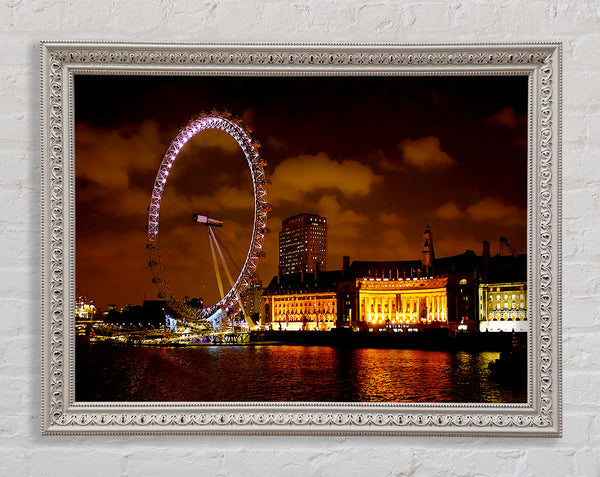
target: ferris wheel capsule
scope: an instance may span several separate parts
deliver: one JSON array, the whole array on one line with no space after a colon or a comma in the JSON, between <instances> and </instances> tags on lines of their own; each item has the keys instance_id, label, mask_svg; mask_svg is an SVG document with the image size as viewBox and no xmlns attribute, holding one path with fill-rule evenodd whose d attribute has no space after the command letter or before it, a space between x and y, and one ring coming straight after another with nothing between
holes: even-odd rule
<instances>
[{"instance_id":1,"label":"ferris wheel capsule","mask_svg":"<svg viewBox=\"0 0 600 477\"><path fill-rule=\"evenodd\" d=\"M223 225L223 221L222 221L202 215L195 213L193 215L193 221L208 226L222 227Z\"/></svg>"}]
</instances>

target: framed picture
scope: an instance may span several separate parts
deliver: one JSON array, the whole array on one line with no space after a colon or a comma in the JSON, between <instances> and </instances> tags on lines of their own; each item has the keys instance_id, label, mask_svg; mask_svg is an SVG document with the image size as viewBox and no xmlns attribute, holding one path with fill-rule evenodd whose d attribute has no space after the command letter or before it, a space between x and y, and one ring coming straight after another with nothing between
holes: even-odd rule
<instances>
[{"instance_id":1,"label":"framed picture","mask_svg":"<svg viewBox=\"0 0 600 477\"><path fill-rule=\"evenodd\" d=\"M372 44L195 44L43 42L41 46L42 172L42 434L324 434L561 436L561 171L560 167L561 49L557 44L376 45Z\"/></svg>"}]
</instances>

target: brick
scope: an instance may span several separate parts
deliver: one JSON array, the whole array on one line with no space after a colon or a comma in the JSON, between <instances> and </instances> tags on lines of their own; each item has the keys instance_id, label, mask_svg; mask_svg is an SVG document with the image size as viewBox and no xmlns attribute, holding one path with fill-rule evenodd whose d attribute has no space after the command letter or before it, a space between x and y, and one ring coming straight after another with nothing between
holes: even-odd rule
<instances>
[{"instance_id":1,"label":"brick","mask_svg":"<svg viewBox=\"0 0 600 477\"><path fill-rule=\"evenodd\" d=\"M19 224L24 225L32 215L39 215L39 209L40 200L36 190L29 187L23 187L16 191L9 186L0 186L0 201L5 208L4 213L5 228Z\"/></svg>"},{"instance_id":2,"label":"brick","mask_svg":"<svg viewBox=\"0 0 600 477\"><path fill-rule=\"evenodd\" d=\"M569 299L563 303L563 327L568 330L576 331L577 329L584 328L594 327L598 326L600 319L600 311L598 305L597 299L580 295L579 297Z\"/></svg>"},{"instance_id":3,"label":"brick","mask_svg":"<svg viewBox=\"0 0 600 477\"><path fill-rule=\"evenodd\" d=\"M600 165L593 159L596 155L595 149L585 140L579 140L576 145L568 148L564 148L562 167L563 171L563 191L578 189L590 185L597 188L600 180ZM565 175L565 171L569 171Z\"/></svg>"},{"instance_id":4,"label":"brick","mask_svg":"<svg viewBox=\"0 0 600 477\"><path fill-rule=\"evenodd\" d=\"M31 475L30 465L30 461L34 452L30 449L9 447L8 445L4 445L0 451L0 461L2 465L0 469L0 475L3 477L26 475Z\"/></svg>"},{"instance_id":5,"label":"brick","mask_svg":"<svg viewBox=\"0 0 600 477\"><path fill-rule=\"evenodd\" d=\"M536 450L538 451L534 454L528 454L525 460L525 464L518 475L528 476L551 475L575 475L574 470L575 468L573 458L574 451L570 450L562 450L550 448Z\"/></svg>"},{"instance_id":6,"label":"brick","mask_svg":"<svg viewBox=\"0 0 600 477\"><path fill-rule=\"evenodd\" d=\"M34 317L39 315L40 304L39 303L39 296L35 299L32 291L30 296L20 299L7 295L0 294L0 316L4 317L2 322L3 338L12 338L21 333L34 333L39 334L39 321L33 319L29 320L20 320L15 317L22 316Z\"/></svg>"},{"instance_id":7,"label":"brick","mask_svg":"<svg viewBox=\"0 0 600 477\"><path fill-rule=\"evenodd\" d=\"M387 33L396 31L398 23L401 21L402 11L400 6L395 4L376 3L374 4L366 4L358 7L357 14L357 24L359 28L365 31L374 31L378 33Z\"/></svg>"},{"instance_id":8,"label":"brick","mask_svg":"<svg viewBox=\"0 0 600 477\"><path fill-rule=\"evenodd\" d=\"M563 222L563 257L575 260L579 257L585 257L586 260L592 260L600 254L600 228L583 228L577 225L583 224L584 220L580 218L578 219L568 219Z\"/></svg>"},{"instance_id":9,"label":"brick","mask_svg":"<svg viewBox=\"0 0 600 477\"><path fill-rule=\"evenodd\" d=\"M101 445L100 448L93 449L77 448L74 451L76 458L56 459L56 449L46 447L35 452L31 460L32 475L43 475L46 477L63 477L66 475L83 475L91 477L103 477L109 475L127 475L122 473L126 468L124 465L124 458L119 455L118 448L114 450L104 450ZM70 445L73 453L73 442ZM68 445L68 441L62 441Z\"/></svg>"},{"instance_id":10,"label":"brick","mask_svg":"<svg viewBox=\"0 0 600 477\"><path fill-rule=\"evenodd\" d=\"M579 189L572 189L563 191L563 217L566 219L597 215L599 211L600 204L599 191L592 188L583 188Z\"/></svg>"},{"instance_id":11,"label":"brick","mask_svg":"<svg viewBox=\"0 0 600 477\"><path fill-rule=\"evenodd\" d=\"M446 30L452 27L450 16L450 10L447 6L446 2L426 2L421 3L414 3L406 8L415 19L411 26L420 31L429 31L441 33Z\"/></svg>"},{"instance_id":12,"label":"brick","mask_svg":"<svg viewBox=\"0 0 600 477\"><path fill-rule=\"evenodd\" d=\"M584 448L577 451L573 457L575 469L574 475L583 476L597 476L600 468L600 453L597 448Z\"/></svg>"},{"instance_id":13,"label":"brick","mask_svg":"<svg viewBox=\"0 0 600 477\"><path fill-rule=\"evenodd\" d=\"M580 297L584 298L597 296L600 292L600 278L598 274L600 266L577 258L566 258L563 262L563 278L565 282L564 286L566 291L572 291L574 297ZM588 311L589 317L578 317L585 321L591 319L595 316L597 309L591 306ZM575 285L573 288L571 284Z\"/></svg>"},{"instance_id":14,"label":"brick","mask_svg":"<svg viewBox=\"0 0 600 477\"><path fill-rule=\"evenodd\" d=\"M596 448L600 447L600 417L597 413L593 416L591 416L591 432L592 438L589 445Z\"/></svg>"},{"instance_id":15,"label":"brick","mask_svg":"<svg viewBox=\"0 0 600 477\"><path fill-rule=\"evenodd\" d=\"M64 9L64 14L67 25L71 28L79 30L98 30L101 25L109 25L113 22L113 18L120 15L119 5L113 2L106 0L100 0L91 3L77 2L65 2Z\"/></svg>"},{"instance_id":16,"label":"brick","mask_svg":"<svg viewBox=\"0 0 600 477\"><path fill-rule=\"evenodd\" d=\"M40 172L40 162L39 157L34 159L31 154L29 154L22 149L2 149L0 152L0 188L5 185L14 189L15 187L24 188L26 183L28 188L34 186L39 182ZM9 118L3 117L0 113L0 121L9 121ZM38 196L37 187L34 194Z\"/></svg>"},{"instance_id":17,"label":"brick","mask_svg":"<svg viewBox=\"0 0 600 477\"><path fill-rule=\"evenodd\" d=\"M600 371L600 364L597 359L595 353L595 347L600 339L600 334L597 332L593 333L587 332L576 332L579 331L569 327L569 332L564 334L562 342L563 346L563 367L566 372L571 372L577 370L584 370L597 372Z\"/></svg>"},{"instance_id":18,"label":"brick","mask_svg":"<svg viewBox=\"0 0 600 477\"><path fill-rule=\"evenodd\" d=\"M2 418L0 422L0 428L3 436L18 436L30 429L23 428L28 420L34 417L31 413L39 414L39 392L40 386L36 383L40 382L38 374L34 388L32 380L33 376L29 376L27 380L23 377L8 376L0 375L0 383L2 387L3 398L0 402L0 409L2 413Z\"/></svg>"},{"instance_id":19,"label":"brick","mask_svg":"<svg viewBox=\"0 0 600 477\"><path fill-rule=\"evenodd\" d=\"M516 469L518 464L524 457L526 453L523 451L512 451L508 452L487 450L485 452L469 450L463 448L459 448L447 466L448 475L464 476L475 475L499 475L504 472L507 475L517 475ZM416 475L428 475L425 471L427 467L425 465L417 467L421 473ZM429 450L429 459L416 458L418 462L436 459Z\"/></svg>"},{"instance_id":20,"label":"brick","mask_svg":"<svg viewBox=\"0 0 600 477\"><path fill-rule=\"evenodd\" d=\"M501 3L491 2L483 2L485 3L457 4L454 8L452 14L454 21L460 26L464 27L475 26L479 30L494 33L501 33L503 28L502 23L499 19L505 16L505 10Z\"/></svg>"},{"instance_id":21,"label":"brick","mask_svg":"<svg viewBox=\"0 0 600 477\"><path fill-rule=\"evenodd\" d=\"M589 114L586 119L587 119L587 126L585 131L586 135L586 141L590 144L596 145L600 144L600 112L595 114Z\"/></svg>"},{"instance_id":22,"label":"brick","mask_svg":"<svg viewBox=\"0 0 600 477\"><path fill-rule=\"evenodd\" d=\"M583 446L590 440L591 434L590 436L591 431L590 418L593 416L589 414L568 413L563 414L563 438L564 442L570 445Z\"/></svg>"},{"instance_id":23,"label":"brick","mask_svg":"<svg viewBox=\"0 0 600 477\"><path fill-rule=\"evenodd\" d=\"M201 459L198 459L196 455L188 448L172 449L160 460L156 461L156 455L163 453L161 448L152 449L151 443L147 448L141 447L126 458L126 468L130 477L142 477L150 475L170 475L173 469L177 468L177 475L181 477L204 475L227 475L222 473L225 452L215 449L203 449Z\"/></svg>"},{"instance_id":24,"label":"brick","mask_svg":"<svg viewBox=\"0 0 600 477\"><path fill-rule=\"evenodd\" d=\"M600 374L592 372L572 372L563 376L563 384L564 402L570 413L580 409L585 410L598 409L600 406L600 397L597 390L600 389Z\"/></svg>"},{"instance_id":25,"label":"brick","mask_svg":"<svg viewBox=\"0 0 600 477\"><path fill-rule=\"evenodd\" d=\"M336 2L316 2L310 5L310 10L314 26L322 28L326 31L334 31L339 30L339 26L343 25L347 27L355 25L356 21L356 11L354 6L348 2L338 1Z\"/></svg>"},{"instance_id":26,"label":"brick","mask_svg":"<svg viewBox=\"0 0 600 477\"><path fill-rule=\"evenodd\" d=\"M0 347L0 359L5 363L10 364L10 366L3 366L0 370L0 380L10 380L17 377L21 378L34 368L39 368L40 358L40 333L37 329L35 333L31 329L28 333L25 329L29 326L23 325L19 337L8 337L1 342Z\"/></svg>"},{"instance_id":27,"label":"brick","mask_svg":"<svg viewBox=\"0 0 600 477\"><path fill-rule=\"evenodd\" d=\"M563 103L565 107L572 108L576 108L587 113L595 113L597 110L597 101L593 99L593 91L595 90L594 79L598 74L594 72L582 72L571 69L566 71L563 70L563 84L569 84L576 80L579 88L567 89L566 87L563 91ZM576 74L577 80L574 78Z\"/></svg>"}]
</instances>

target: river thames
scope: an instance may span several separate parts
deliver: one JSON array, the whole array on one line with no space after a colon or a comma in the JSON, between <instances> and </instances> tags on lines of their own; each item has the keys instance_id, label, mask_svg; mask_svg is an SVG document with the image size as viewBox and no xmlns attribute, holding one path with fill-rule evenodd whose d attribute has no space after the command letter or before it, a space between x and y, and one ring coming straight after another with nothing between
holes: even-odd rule
<instances>
[{"instance_id":1,"label":"river thames","mask_svg":"<svg viewBox=\"0 0 600 477\"><path fill-rule=\"evenodd\" d=\"M415 350L282 345L167 347L124 346L78 342L76 361L76 401L166 402L176 401L355 402L416 402L513 403L526 402L526 389L522 386L498 382L489 375L488 363L498 358L499 352L433 351Z\"/></svg>"}]
</instances>

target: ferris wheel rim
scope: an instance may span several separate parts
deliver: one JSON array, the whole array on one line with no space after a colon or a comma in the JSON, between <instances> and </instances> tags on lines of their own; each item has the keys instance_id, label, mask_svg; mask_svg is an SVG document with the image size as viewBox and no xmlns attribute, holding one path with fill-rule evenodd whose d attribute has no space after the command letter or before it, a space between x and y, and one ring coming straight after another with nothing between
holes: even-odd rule
<instances>
[{"instance_id":1,"label":"ferris wheel rim","mask_svg":"<svg viewBox=\"0 0 600 477\"><path fill-rule=\"evenodd\" d=\"M220 311L228 312L237 305L239 298L247 288L256 271L259 261L264 255L262 247L267 230L266 226L267 214L270 207L267 201L267 188L269 184L264 171L265 162L261 158L257 149L260 145L252 139L248 131L239 120L232 119L229 115L214 111L209 114L204 113L190 120L170 143L163 157L154 182L148 214L147 248L149 255L149 263L153 276L152 280L158 288L159 296L186 318L205 321L209 320ZM246 258L236 280L227 293L216 303L199 311L177 299L168 284L160 255L159 238L160 212L162 198L170 171L179 153L188 141L201 132L215 129L223 131L234 139L244 154L250 170L253 185L254 209L252 235Z\"/></svg>"}]
</instances>

